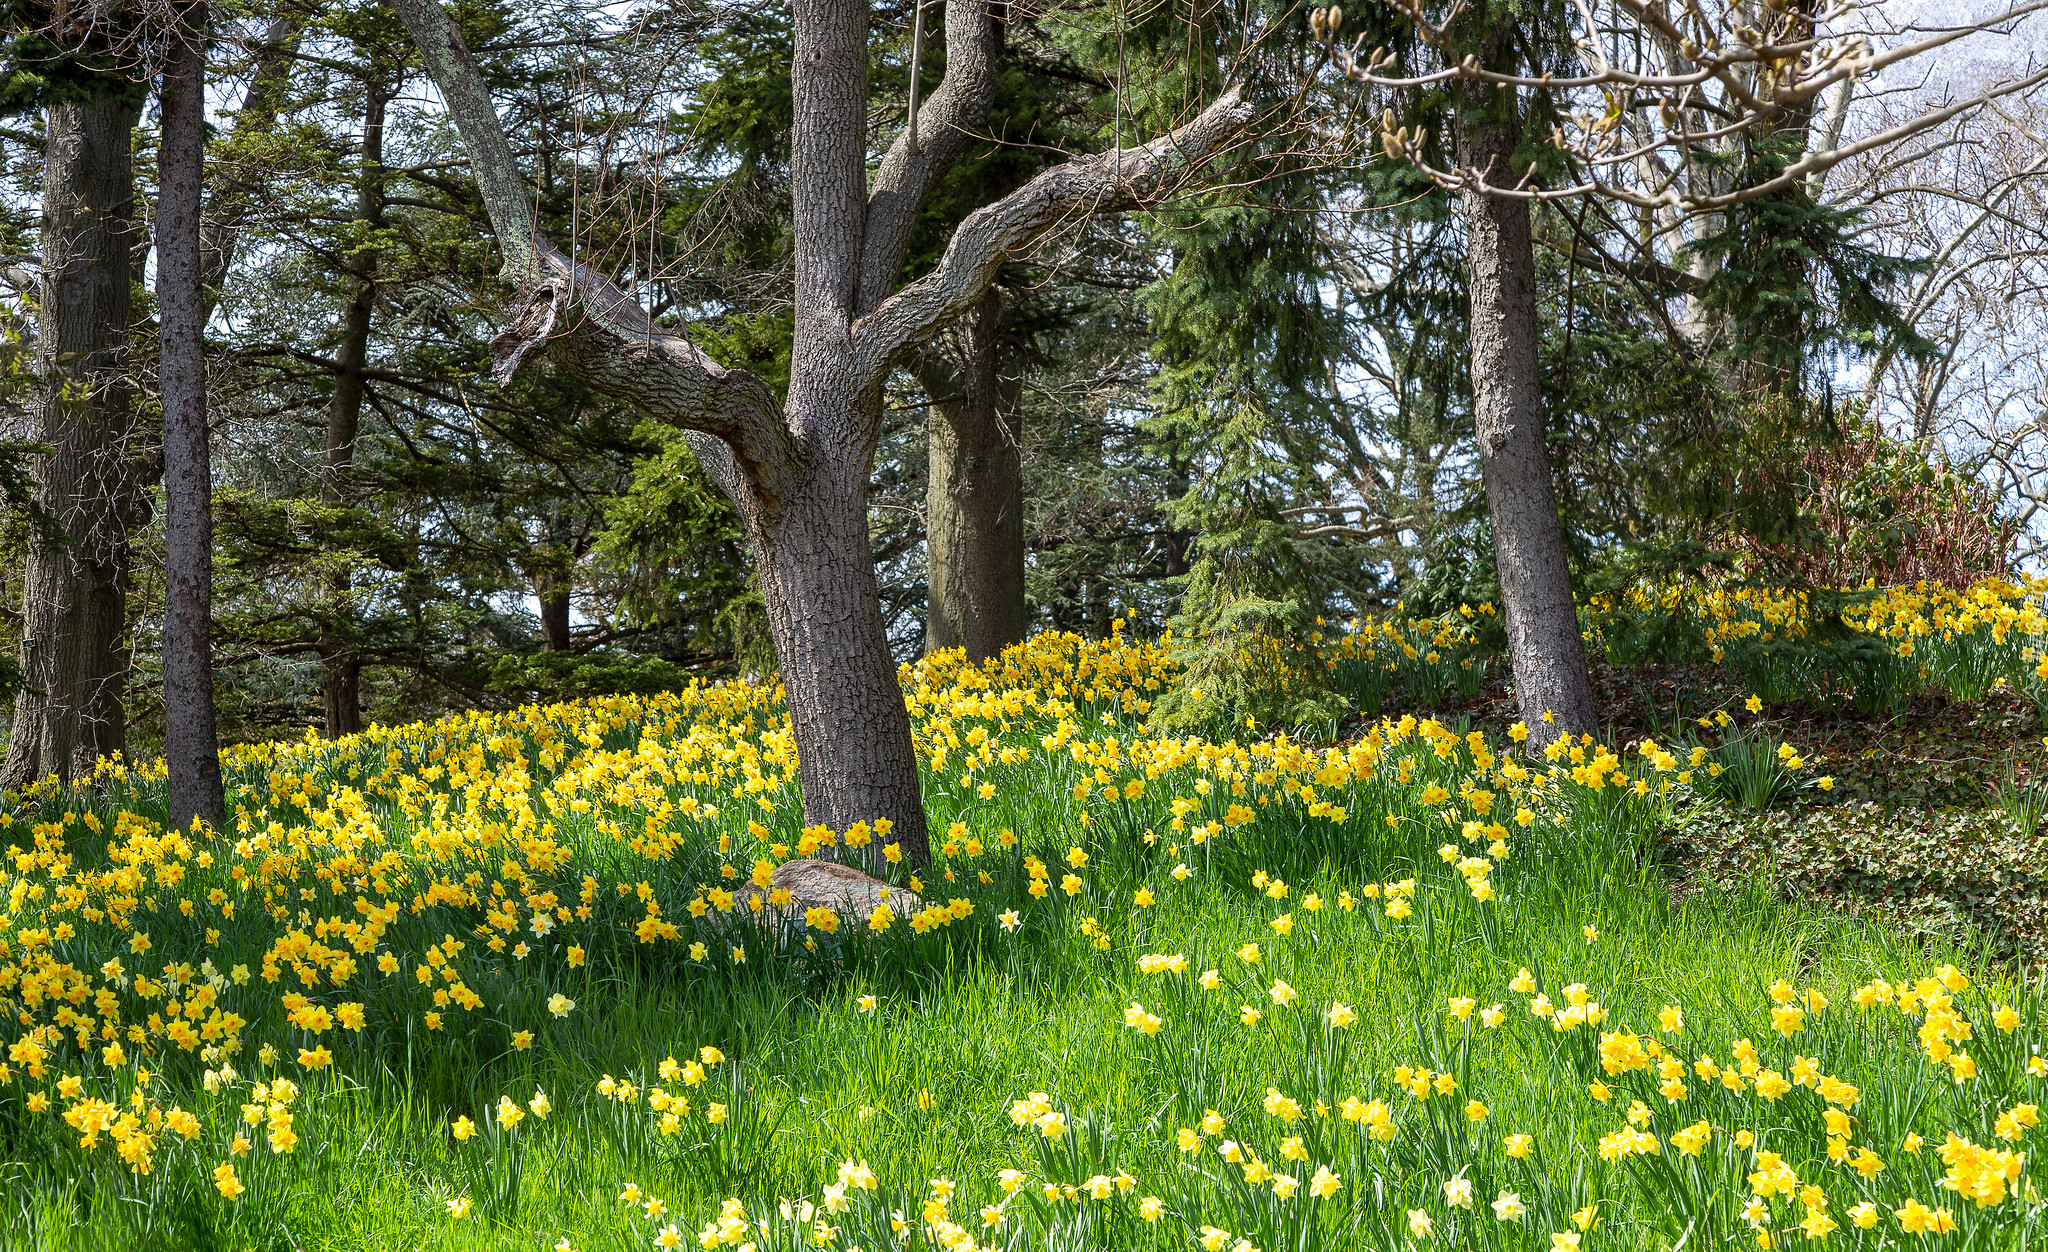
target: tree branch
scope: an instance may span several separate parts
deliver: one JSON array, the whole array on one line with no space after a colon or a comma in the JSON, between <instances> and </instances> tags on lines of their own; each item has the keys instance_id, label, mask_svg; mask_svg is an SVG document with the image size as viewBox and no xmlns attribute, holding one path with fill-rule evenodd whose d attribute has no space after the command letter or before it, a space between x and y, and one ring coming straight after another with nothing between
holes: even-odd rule
<instances>
[{"instance_id":1,"label":"tree branch","mask_svg":"<svg viewBox=\"0 0 2048 1252\"><path fill-rule=\"evenodd\" d=\"M945 32L946 68L941 85L919 109L917 119L898 136L881 163L869 194L856 316L868 314L894 290L918 216L932 188L965 151L984 122L994 99L1001 28L989 13L989 0L952 0L947 4Z\"/></svg>"},{"instance_id":2,"label":"tree branch","mask_svg":"<svg viewBox=\"0 0 2048 1252\"><path fill-rule=\"evenodd\" d=\"M1065 220L1155 204L1187 175L1217 156L1249 122L1254 110L1233 84L1190 123L1146 144L1073 159L1039 174L1017 191L970 214L955 231L936 269L890 297L853 327L860 378L877 379L907 351L926 342L937 329L965 312L984 292L1004 261Z\"/></svg>"},{"instance_id":3,"label":"tree branch","mask_svg":"<svg viewBox=\"0 0 2048 1252\"><path fill-rule=\"evenodd\" d=\"M289 85L289 63L302 37L307 18L301 13L289 12L272 22L253 52L253 78L236 115L230 135L230 146L245 138L269 133L273 128ZM201 218L202 288L214 300L232 264L251 197L249 181L228 178L214 188Z\"/></svg>"},{"instance_id":4,"label":"tree branch","mask_svg":"<svg viewBox=\"0 0 2048 1252\"><path fill-rule=\"evenodd\" d=\"M752 487L732 496L742 511L774 510L802 455L768 386L749 372L722 368L690 340L656 324L644 309L606 276L570 258L540 236L526 179L515 161L481 75L455 27L436 0L393 0L471 156L471 170L506 259L500 276L522 290L523 306L491 343L494 376L506 383L531 353L545 345L568 374L601 393L632 404L674 426L716 437L726 448L721 488Z\"/></svg>"},{"instance_id":5,"label":"tree branch","mask_svg":"<svg viewBox=\"0 0 2048 1252\"><path fill-rule=\"evenodd\" d=\"M506 258L500 275L515 285L530 286L542 275L537 256L542 247L527 182L512 153L481 74L454 23L435 0L393 0L398 11L470 155L471 170Z\"/></svg>"},{"instance_id":6,"label":"tree branch","mask_svg":"<svg viewBox=\"0 0 2048 1252\"><path fill-rule=\"evenodd\" d=\"M1534 164L1517 181L1514 170L1434 169L1423 158L1426 135L1398 125L1392 110L1381 117L1381 145L1388 158L1409 162L1446 190L1538 201L1597 195L1654 211L1713 212L1805 180L1817 189L1828 170L1862 153L1902 142L1972 110L2048 82L2048 72L2030 61L2024 76L2003 78L1974 95L1852 143L1840 144L1841 117L1852 81L1981 33L2011 34L2012 25L2048 7L2048 0L2012 0L1996 15L1959 23L1928 38L1874 51L1869 32L1852 29L1830 40L1816 33L1868 6L1868 0L1833 0L1820 7L1723 5L1711 13L1693 4L1675 17L1662 0L1615 0L1632 24L1609 28L1591 3L1578 3L1577 45L1589 73L1568 77L1497 72L1459 51L1450 35L1451 19L1433 27L1424 17L1421 0L1387 0L1448 63L1440 70L1410 78L1389 74L1400 56L1381 47L1362 59L1363 36L1348 47L1337 42L1341 8L1312 10L1309 23L1338 74L1383 89L1462 81L1549 93L1555 99L1598 89L1604 108L1573 113L1560 109L1549 142L1590 171L1574 185L1552 188L1538 183ZM1690 155L1703 144L1773 129L1785 118L1801 116L1818 94L1839 87L1822 127L1823 147L1808 151L1764 182L1730 189L1678 185L1694 169ZM1664 72L1615 66L1601 49L1611 35L1623 47L1632 33L1665 55ZM1715 111L1726 124L1694 131L1693 120L1713 102L1700 98L1710 83L1723 93ZM1615 169L1636 169L1643 185L1632 188L1613 181ZM1665 170L1657 154L1669 151L1677 167ZM1638 64L1648 64L1641 40L1636 39ZM1644 109L1657 104L1657 125Z\"/></svg>"}]
</instances>

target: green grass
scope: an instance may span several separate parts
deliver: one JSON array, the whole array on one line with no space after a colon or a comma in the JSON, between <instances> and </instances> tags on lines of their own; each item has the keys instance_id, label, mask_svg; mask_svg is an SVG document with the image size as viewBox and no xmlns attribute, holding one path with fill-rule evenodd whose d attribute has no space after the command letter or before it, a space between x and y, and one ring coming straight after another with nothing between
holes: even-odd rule
<instances>
[{"instance_id":1,"label":"green grass","mask_svg":"<svg viewBox=\"0 0 2048 1252\"><path fill-rule=\"evenodd\" d=\"M657 1224L614 1198L630 1182L699 1224L724 1196L816 1198L841 1160L866 1159L897 1207L914 1216L928 1179L949 1177L975 1200L996 1199L995 1172L1011 1165L1043 1179L1035 1135L1016 1130L1004 1113L1016 1097L1044 1090L1102 1139L1102 1158L1081 1160L1071 1181L1123 1168L1151 1194L1190 1170L1171 1133L1215 1107L1235 1129L1267 1123L1258 1107L1275 1084L1303 1099L1385 1093L1395 1064L1451 1069L1492 1109L1477 1139L1530 1130L1549 1142L1586 1138L1617 1119L1532 1043L1460 1054L1440 1007L1455 994L1514 1004L1505 984L1525 965L1552 987L1587 982L1616 1017L1644 1024L1663 1003L1710 1006L1706 1019L1758 1037L1769 1031L1755 1016L1763 987L1780 975L1845 998L1851 984L1901 964L1881 933L1851 922L1753 897L1695 896L1681 908L1621 849L1560 856L1493 914L1423 893L1423 916L1398 924L1334 907L1308 915L1297 902L1311 888L1334 901L1337 882L1295 887L1295 932L1282 940L1266 927L1283 905L1212 881L1161 901L1104 953L1075 932L982 935L955 958L807 985L768 958L706 976L658 965L594 969L575 991L581 1011L536 1049L456 1069L436 1065L430 1039L347 1082L312 1089L301 1156L243 1171L252 1193L238 1210L178 1192L139 1192L148 1205L55 1184L50 1161L16 1166L10 1236L37 1247L236 1246L439 1249L571 1245L587 1251L649 1247ZM594 1090L603 1073L649 1081L664 1055L686 1058L708 1043L731 1055L725 1139L750 1121L755 1148L733 1168L697 1134L665 1140ZM1556 1231L1599 1182L1494 1165L1475 1178L1481 1192L1517 1188ZM498 1144L452 1142L449 1119L545 1087L556 1109L544 1125L530 1119ZM1221 992L1190 991L1187 979L1137 974L1133 953L1186 952L1195 968L1227 971ZM1621 1209L1603 1239L1607 1246L1657 1246L1660 1234L1628 1210L1626 1181L1614 1180ZM1377 859L1399 867L1433 860L1429 838L1387 836ZM1314 1014L1334 999L1353 1005L1360 1018L1334 1049ZM1122 1024L1132 998L1176 1015L1150 1040ZM1195 1224L1240 1228L1241 1214L1194 1186ZM1385 1213L1427 1203L1440 1174L1423 1166L1419 1185L1399 1186ZM1308 1013L1276 1010L1264 992L1274 977L1294 985ZM1116 1238L1186 1244L1127 1219ZM1260 941L1266 959L1254 970L1233 955L1244 941ZM450 1219L444 1203L465 1194L478 1206L466 1220ZM1268 1010L1254 1028L1237 1021L1244 1003ZM1311 1242L1359 1247L1335 1227ZM873 1015L855 1007L870 992L880 1003Z\"/></svg>"},{"instance_id":2,"label":"green grass","mask_svg":"<svg viewBox=\"0 0 2048 1252\"><path fill-rule=\"evenodd\" d=\"M9 996L31 961L30 919L79 918L48 950L88 977L115 956L131 978L176 960L254 967L246 986L224 978L219 995L249 1019L239 1055L185 1052L150 1032L148 1104L197 1114L197 1138L157 1128L146 1176L61 1122L63 1074L124 1109L142 1074L59 1040L40 1080L20 1058L0 1092L1 1233L9 1246L64 1248L650 1248L671 1221L685 1247L734 1199L753 1225L713 1244L856 1247L1153 1248L1285 1248L1548 1248L1585 1213L1587 1248L1656 1249L1755 1242L1744 1208L1767 1149L1824 1189L1839 1246L1897 1246L1906 1197L1953 1211L1945 1247L2025 1247L2044 1227L2035 1199L1979 1207L1942 1187L1944 1134L2003 1148L1996 1120L2039 1085L2021 1070L2041 1033L2041 995L1958 951L1902 947L1881 927L1749 890L1674 893L1655 861L1659 831L1687 819L1687 790L1635 797L1561 780L1536 789L1478 769L1470 746L1390 735L1374 777L1317 780L1343 815L1313 816L1289 789L1251 777L1249 820L1198 844L1192 829L1236 801L1217 773L1167 754L1141 768L1135 719L1072 718L1072 706L924 721L928 740L987 723L1028 756L978 768L988 799L953 766L927 775L934 830L1019 831L1022 847L951 859L958 886L929 873L928 898L971 897L972 914L924 935L867 933L861 918L783 948L740 917L691 919L682 905L750 848L719 856L711 833L739 831L749 811L737 804L660 857L627 848L648 805L614 774L591 774L589 812L556 811L550 840L510 845L491 823L578 768L576 752L513 797L437 782L443 813L407 817L371 776L420 777L488 740L493 761L539 756L548 718L577 727L578 751L671 750L688 723L630 701L518 721L418 729L239 764L247 826L179 848L118 811L149 801L147 781L97 796L49 796L17 813ZM1857 986L1924 976L1945 961L1966 968L1975 1076L1958 1081L1913 1034L1933 1014L1851 1006ZM1730 1067L1736 1039L1753 1041L1759 1067L1793 1075L1801 1055L1859 1090L1856 1098L1728 1092L1690 1067L1704 1053ZM271 946L297 932L341 950L371 895L404 902L352 967L306 985ZM429 1029L413 972L445 934L464 941L461 978L483 1001ZM592 915L544 936L492 917L491 881L575 901L587 873ZM1667 1042L1685 1065L1686 1095L1667 1101L1653 1072L1602 1067L1604 1033ZM1525 968L1557 1005L1579 983L1606 1022L1556 1031L1509 985ZM1305 1183L1318 1165L1342 1179L1334 1196L1284 1198L1219 1152L1224 1141ZM296 986L325 1006L366 1005L365 1029L304 1030L287 1022L281 997ZM291 1078L294 1150L271 1153L256 1083ZM1853 1117L1850 1143L1886 1161L1874 1181L1826 1158L1830 1103ZM292 813L290 778L310 774L373 797L359 812L337 788L298 812L340 814L337 833ZM799 1219L862 1161L878 1186L847 1189L830 1241ZM1638 1099L1657 1151L1608 1159L1599 1149ZM142 847L187 875L174 886L100 876ZM101 904L132 892L134 920L117 925L56 904L67 881ZM1150 782L1142 798L1077 801L1074 788L1095 770ZM1778 980L1832 1002L1779 1031L1768 989ZM1453 811L1462 782L1502 786L1491 831ZM1348 1098L1388 1103L1396 1133L1378 1140L1337 1111ZM1452 863L1496 838L1488 902L1477 899ZM641 883L680 929L675 940L636 941ZM1114 771L1104 748L1040 742L1059 723L1126 740ZM1456 1093L1419 1099L1397 1085L1397 1066L1452 1075ZM707 1046L725 1054L699 1087L657 1073ZM237 1129L254 1149L232 1158L245 1193L229 1202L211 1184ZM1767 1200L1762 1226L1792 1240L1805 1208L1785 1193ZM1033 1092L1066 1120L1052 1138L1010 1115ZM231 920L177 910L217 886L243 904ZM692 1106L667 1136L646 1089L657 1082ZM492 1110L545 1091L550 1111L503 1129ZM472 881L476 904L418 903L435 882ZM1226 1125L1190 1154L1176 1140L1213 1109ZM1389 917L1384 885L1413 879L1412 917ZM1460 997L1505 1010L1497 1029L1449 1011ZM1701 1119L1713 1133L1698 1157L1666 1144ZM1070 847L1089 854L1078 895L1059 886ZM950 1231L926 1206L935 1179L951 1181ZM677 780L658 794L728 796L727 783ZM1026 894L1026 854L1050 865L1046 899ZM1184 954L1185 974L1140 973L1144 954ZM1487 1207L1503 1191L1518 1194L1528 1217L1503 1223ZM770 839L796 836L785 783ZM1293 1123L1266 1108L1270 1089L1308 1110ZM37 845L76 857L58 873L33 863ZM1173 795L1199 800L1182 831L1169 826ZM1992 1025L1991 1005L2010 1002L2022 1015L2012 1032ZM298 1049L331 1046L334 1067L305 1069ZM1125 1024L1132 1002L1161 1020L1157 1035ZM1853 1205L1881 1205L1876 1229L1853 1229ZM772 721L719 742L772 744ZM1666 1005L1684 1008L1683 1036L1659 1031ZM1321 757L1278 772L1298 781L1334 764ZM486 945L508 935L532 940L525 958ZM601 1093L606 1077L639 1092L631 1104ZM1477 1203L1450 1204L1444 1186L1462 1179ZM1533 1137L1527 1159L1506 1152L1512 1134ZM1340 1029L1325 1014L1339 1001L1357 1016ZM482 1129L466 1143L449 1133L466 1116ZM50 1000L12 1010L55 1021ZM1027 1177L1006 1203L1001 1170ZM147 958L123 945L147 930Z\"/></svg>"}]
</instances>

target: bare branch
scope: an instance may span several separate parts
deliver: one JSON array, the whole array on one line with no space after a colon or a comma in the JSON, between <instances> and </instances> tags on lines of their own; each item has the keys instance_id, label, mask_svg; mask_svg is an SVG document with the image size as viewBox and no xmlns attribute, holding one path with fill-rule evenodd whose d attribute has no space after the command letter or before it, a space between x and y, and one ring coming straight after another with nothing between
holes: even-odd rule
<instances>
[{"instance_id":1,"label":"bare branch","mask_svg":"<svg viewBox=\"0 0 2048 1252\"><path fill-rule=\"evenodd\" d=\"M947 5L945 30L946 66L943 81L887 152L874 179L867 205L860 289L856 309L861 316L873 310L894 290L919 213L934 184L963 154L986 119L996 89L995 63L1002 31L989 12L989 0L955 0Z\"/></svg>"},{"instance_id":2,"label":"bare branch","mask_svg":"<svg viewBox=\"0 0 2048 1252\"><path fill-rule=\"evenodd\" d=\"M1685 5L1675 14L1665 0L1614 0L1619 22L1605 25L1593 3L1578 3L1577 41L1586 72L1566 77L1489 70L1476 56L1461 55L1449 18L1432 25L1420 0L1386 0L1446 62L1442 69L1411 76L1396 73L1393 53L1338 43L1339 9L1313 10L1309 22L1338 74L1371 87L1402 88L1457 80L1578 97L1601 107L1575 114L1563 110L1550 142L1573 159L1584 176L1568 187L1538 185L1533 167L1517 180L1514 170L1434 169L1424 159L1426 136L1398 126L1391 111L1382 118L1380 143L1389 158L1409 162L1447 190L1530 200L1603 197L1653 211L1714 212L1804 181L1818 191L1827 171L1866 152L1891 147L1961 116L2048 82L2048 70L2030 67L1963 98L1849 143L1838 142L1855 81L1976 35L2008 33L2015 22L2048 9L2048 0L2015 0L1993 16L1957 24L1922 38L1876 49L1862 17L1882 0L1837 0L1814 11L1799 5ZM1694 155L1806 121L1817 96L1832 91L1815 144L1765 181L1727 188ZM1602 45L1611 36L1614 48L1638 47L1633 65L1617 65ZM1824 34L1833 23L1848 27L1840 34Z\"/></svg>"},{"instance_id":3,"label":"bare branch","mask_svg":"<svg viewBox=\"0 0 2048 1252\"><path fill-rule=\"evenodd\" d=\"M298 47L307 21L304 15L293 10L273 21L254 50L252 79L233 123L230 141L267 133L274 127L289 80L289 62ZM242 217L248 211L250 180L227 177L212 189L201 222L202 286L211 299L225 281L238 244Z\"/></svg>"},{"instance_id":4,"label":"bare branch","mask_svg":"<svg viewBox=\"0 0 2048 1252\"><path fill-rule=\"evenodd\" d=\"M877 377L907 351L925 342L935 330L963 313L982 294L1003 262L1063 221L1087 215L1121 211L1151 204L1180 185L1185 177L1218 155L1249 122L1254 112L1237 85L1230 86L1189 124L1145 144L1073 159L1039 174L1016 192L971 214L956 230L935 270L888 299L853 326L862 377Z\"/></svg>"},{"instance_id":5,"label":"bare branch","mask_svg":"<svg viewBox=\"0 0 2048 1252\"><path fill-rule=\"evenodd\" d=\"M568 373L601 392L637 406L665 422L721 439L728 449L728 480L746 479L765 506L773 509L801 454L767 385L747 371L724 369L688 339L656 324L642 307L604 275L568 257L540 236L526 181L513 156L482 79L455 26L434 0L394 0L471 156L472 171L506 259L500 275L524 292L521 310L491 344L494 373L502 384L543 344ZM733 497L745 509L745 492Z\"/></svg>"}]
</instances>

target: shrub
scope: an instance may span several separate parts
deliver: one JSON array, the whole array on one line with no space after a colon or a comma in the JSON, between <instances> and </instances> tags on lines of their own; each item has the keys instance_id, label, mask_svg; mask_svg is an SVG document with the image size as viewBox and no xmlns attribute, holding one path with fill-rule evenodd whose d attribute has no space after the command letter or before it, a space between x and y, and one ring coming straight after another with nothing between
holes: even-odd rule
<instances>
[{"instance_id":1,"label":"shrub","mask_svg":"<svg viewBox=\"0 0 2048 1252\"><path fill-rule=\"evenodd\" d=\"M1726 545L1746 555L1755 567L1806 586L1835 588L1860 585L1872 579L1883 585L1929 582L1961 589L1982 578L2003 576L2009 566L2015 533L2013 522L1999 512L1997 497L1979 478L1943 459L1930 457L1924 446L1888 435L1874 421L1853 413L1839 437L1818 442L1786 459L1765 458L1744 475L1743 494L1753 505L1727 528Z\"/></svg>"}]
</instances>

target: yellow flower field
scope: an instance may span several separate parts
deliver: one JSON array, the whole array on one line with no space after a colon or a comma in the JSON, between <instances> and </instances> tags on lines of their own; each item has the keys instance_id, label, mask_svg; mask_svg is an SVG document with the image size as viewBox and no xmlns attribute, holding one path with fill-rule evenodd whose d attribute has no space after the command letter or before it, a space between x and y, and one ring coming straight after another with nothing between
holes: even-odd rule
<instances>
[{"instance_id":1,"label":"yellow flower field","mask_svg":"<svg viewBox=\"0 0 2048 1252\"><path fill-rule=\"evenodd\" d=\"M19 1205L0 1224L14 1242L94 1246L921 1247L1199 1247L1212 1252L1344 1247L2017 1246L2041 1239L2042 993L2016 974L1762 897L1672 904L1644 850L1695 806L1832 786L1828 773L1739 702L1660 740L1555 742L1544 752L1427 716L1384 717L1331 744L1255 726L1234 739L1153 737L1145 718L1177 673L1171 646L1043 635L982 669L945 654L903 669L932 813L933 863L908 866L886 822L806 829L780 693L739 683L494 713L228 752L229 829L164 830L157 770L106 763L96 786L17 797L0 817L8 850L0 931L0 1132ZM1993 656L2011 686L2045 680L2040 588L1995 584L1960 593L1901 588L1868 596L1851 621L1899 656L1966 645ZM1456 621L1360 623L1317 644L1324 665L1443 667L1440 691L1457 690L1483 607ZM772 870L813 855L858 857L928 903L849 917L819 907L777 925ZM1715 645L1801 629L1791 597L1646 595L1631 611L1696 614Z\"/></svg>"}]
</instances>

